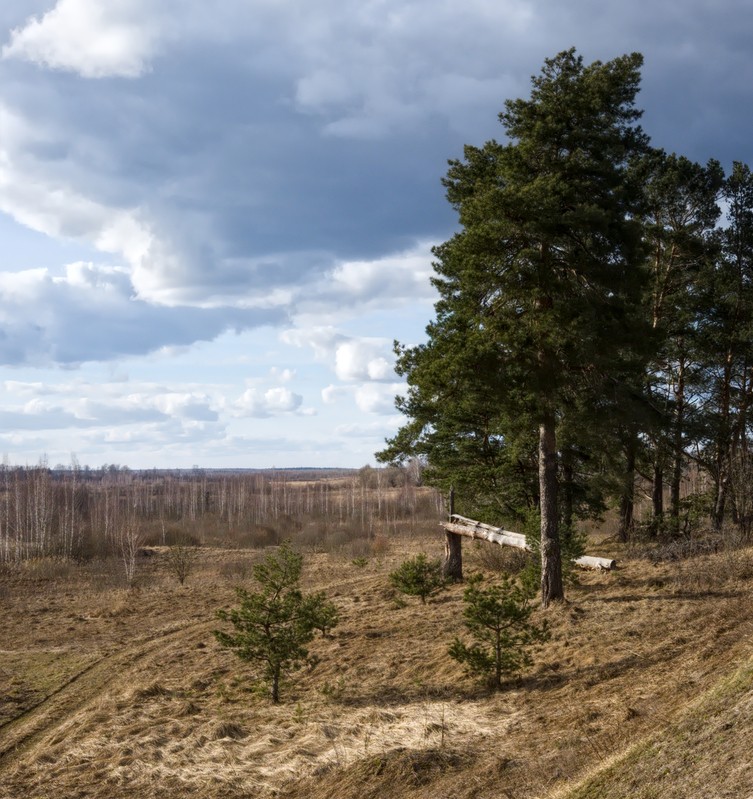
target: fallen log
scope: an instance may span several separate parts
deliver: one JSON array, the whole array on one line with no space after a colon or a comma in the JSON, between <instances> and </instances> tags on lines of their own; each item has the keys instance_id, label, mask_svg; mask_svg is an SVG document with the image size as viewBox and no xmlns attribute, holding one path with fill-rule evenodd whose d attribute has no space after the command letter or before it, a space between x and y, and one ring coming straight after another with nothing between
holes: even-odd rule
<instances>
[{"instance_id":1,"label":"fallen log","mask_svg":"<svg viewBox=\"0 0 753 799\"><path fill-rule=\"evenodd\" d=\"M442 527L448 531L471 538L484 540L499 544L525 549L527 548L526 540L524 535L519 534L497 528L486 529L478 527L473 527L463 524L449 522L442 523Z\"/></svg>"},{"instance_id":2,"label":"fallen log","mask_svg":"<svg viewBox=\"0 0 753 799\"><path fill-rule=\"evenodd\" d=\"M530 550L524 535L489 525L457 515L452 515L449 522L444 522L440 525L447 531L471 538L484 540L501 545L510 546L522 549ZM616 568L616 561L612 559L590 556L583 556L574 560L575 564L583 568L603 570L612 570Z\"/></svg>"}]
</instances>

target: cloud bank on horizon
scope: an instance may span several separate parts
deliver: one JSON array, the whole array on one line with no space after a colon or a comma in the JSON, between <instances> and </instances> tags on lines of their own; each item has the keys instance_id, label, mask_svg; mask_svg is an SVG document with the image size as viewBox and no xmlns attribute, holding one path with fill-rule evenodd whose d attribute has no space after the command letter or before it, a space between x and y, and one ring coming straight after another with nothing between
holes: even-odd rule
<instances>
[{"instance_id":1,"label":"cloud bank on horizon","mask_svg":"<svg viewBox=\"0 0 753 799\"><path fill-rule=\"evenodd\" d=\"M656 144L700 160L751 161L753 7L745 0L690 0L681 6L645 2L612 6L581 0L555 6L542 0L465 1L381 0L346 5L329 0L218 0L210 5L193 0L6 0L0 11L0 230L5 258L0 275L0 360L3 364L0 447L12 462L67 462L73 453L83 464L124 463L134 467L364 465L399 424L392 399L403 387L393 369L392 339L417 344L432 314L431 245L452 235L455 221L440 186L447 159L461 156L463 145L503 135L496 118L506 98L528 95L530 78L548 56L574 45L588 61L637 50L646 55L643 86L644 127Z\"/></svg>"}]
</instances>

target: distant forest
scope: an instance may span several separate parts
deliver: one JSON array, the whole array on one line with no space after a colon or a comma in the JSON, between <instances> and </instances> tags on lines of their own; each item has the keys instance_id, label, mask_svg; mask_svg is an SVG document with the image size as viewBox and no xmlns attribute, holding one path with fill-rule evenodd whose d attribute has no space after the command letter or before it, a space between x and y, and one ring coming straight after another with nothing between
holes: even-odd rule
<instances>
[{"instance_id":1,"label":"distant forest","mask_svg":"<svg viewBox=\"0 0 753 799\"><path fill-rule=\"evenodd\" d=\"M310 468L275 470L134 470L110 464L94 470L74 463L70 466L0 467L0 563L12 563L38 557L56 556L78 560L112 556L130 558L145 546L197 545L206 544L235 547L275 545L289 539L300 546L330 550L339 546L411 529L419 518L437 519L444 502L434 490L421 487L421 471L416 463L405 468L319 469Z\"/></svg>"}]
</instances>

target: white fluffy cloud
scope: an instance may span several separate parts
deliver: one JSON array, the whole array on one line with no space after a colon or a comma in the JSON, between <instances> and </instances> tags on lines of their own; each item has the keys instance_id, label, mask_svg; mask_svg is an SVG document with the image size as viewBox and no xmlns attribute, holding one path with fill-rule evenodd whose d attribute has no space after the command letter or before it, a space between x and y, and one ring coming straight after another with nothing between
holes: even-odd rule
<instances>
[{"instance_id":1,"label":"white fluffy cloud","mask_svg":"<svg viewBox=\"0 0 753 799\"><path fill-rule=\"evenodd\" d=\"M336 403L341 399L351 394L351 387L329 384L321 390L322 402L328 405L332 405Z\"/></svg>"},{"instance_id":2,"label":"white fluffy cloud","mask_svg":"<svg viewBox=\"0 0 753 799\"><path fill-rule=\"evenodd\" d=\"M294 315L304 321L310 318L335 318L352 317L370 310L399 307L404 305L423 306L429 311L431 303L437 299L437 293L430 281L433 274L431 249L434 243L423 241L408 249L369 260L347 260L339 263L329 271L301 289L294 296Z\"/></svg>"},{"instance_id":3,"label":"white fluffy cloud","mask_svg":"<svg viewBox=\"0 0 753 799\"><path fill-rule=\"evenodd\" d=\"M79 386L75 392L58 391L49 387L39 390L40 395L57 394L53 399L32 398L21 404L11 403L0 409L0 427L4 429L25 430L51 430L77 428L100 429L109 435L113 426L121 428L150 426L166 424L191 427L198 423L214 423L220 419L213 401L207 394L184 392L179 393L154 391L130 393L114 396L80 397L83 386ZM23 387L9 382L5 383L10 395L23 393ZM90 391L100 395L101 390L96 387L90 387Z\"/></svg>"},{"instance_id":4,"label":"white fluffy cloud","mask_svg":"<svg viewBox=\"0 0 753 799\"><path fill-rule=\"evenodd\" d=\"M434 274L431 262L431 243L422 243L409 250L370 261L346 261L335 268L331 277L334 291L344 293L353 301L386 297L404 299L410 298L414 302L423 299L433 299L436 295L430 283L430 277Z\"/></svg>"},{"instance_id":5,"label":"white fluffy cloud","mask_svg":"<svg viewBox=\"0 0 753 799\"><path fill-rule=\"evenodd\" d=\"M383 384L366 383L358 387L355 393L355 401L358 408L365 413L383 415L395 415L395 397L405 392L407 386L401 383Z\"/></svg>"},{"instance_id":6,"label":"white fluffy cloud","mask_svg":"<svg viewBox=\"0 0 753 799\"><path fill-rule=\"evenodd\" d=\"M309 328L298 327L285 330L280 333L280 340L288 345L300 348L311 347L316 360L321 363L328 363L339 343L347 341L348 337L341 333L331 326L317 326Z\"/></svg>"},{"instance_id":7,"label":"white fluffy cloud","mask_svg":"<svg viewBox=\"0 0 753 799\"><path fill-rule=\"evenodd\" d=\"M317 361L329 365L340 380L345 382L368 381L387 381L395 379L392 341L382 338L349 336L332 327L315 327L313 328L294 328L284 331L279 337L287 344L298 347L311 347Z\"/></svg>"},{"instance_id":8,"label":"white fluffy cloud","mask_svg":"<svg viewBox=\"0 0 753 799\"><path fill-rule=\"evenodd\" d=\"M328 366L340 382L330 384L321 389L321 398L324 405L336 405L347 399L361 413L383 415L395 414L394 398L397 394L404 393L406 385L397 381L391 343L385 339L347 336L331 328L308 330L298 329L286 331L282 336L287 343L300 347L311 346L318 360Z\"/></svg>"},{"instance_id":9,"label":"white fluffy cloud","mask_svg":"<svg viewBox=\"0 0 753 799\"><path fill-rule=\"evenodd\" d=\"M236 415L252 417L263 418L279 414L295 412L300 408L303 400L302 396L283 386L278 386L264 390L256 388L248 388L234 404Z\"/></svg>"},{"instance_id":10,"label":"white fluffy cloud","mask_svg":"<svg viewBox=\"0 0 753 799\"><path fill-rule=\"evenodd\" d=\"M55 7L40 17L32 17L23 26L12 31L10 41L3 49L3 57L24 59L50 68L73 71L86 78L121 77L133 78L142 74L148 67L158 32L149 26L141 0L59 0Z\"/></svg>"},{"instance_id":11,"label":"white fluffy cloud","mask_svg":"<svg viewBox=\"0 0 753 799\"><path fill-rule=\"evenodd\" d=\"M289 383L295 378L296 374L295 370L288 368L271 367L270 371L270 375L272 378L277 380L281 383Z\"/></svg>"},{"instance_id":12,"label":"white fluffy cloud","mask_svg":"<svg viewBox=\"0 0 753 799\"><path fill-rule=\"evenodd\" d=\"M152 399L156 407L167 416L197 422L214 422L218 420L219 416L213 405L212 399L204 393L171 392L158 395Z\"/></svg>"},{"instance_id":13,"label":"white fluffy cloud","mask_svg":"<svg viewBox=\"0 0 753 799\"><path fill-rule=\"evenodd\" d=\"M363 380L381 381L394 379L394 371L392 367L392 359L387 356L389 349L388 343L380 339L356 339L337 344L334 354L335 364L335 372L340 380L349 382Z\"/></svg>"}]
</instances>

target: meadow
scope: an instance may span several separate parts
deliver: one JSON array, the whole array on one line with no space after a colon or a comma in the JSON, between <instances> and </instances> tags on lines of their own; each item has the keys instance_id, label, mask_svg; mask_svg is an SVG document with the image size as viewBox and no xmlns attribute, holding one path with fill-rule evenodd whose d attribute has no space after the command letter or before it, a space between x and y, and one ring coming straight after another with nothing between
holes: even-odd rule
<instances>
[{"instance_id":1,"label":"meadow","mask_svg":"<svg viewBox=\"0 0 753 799\"><path fill-rule=\"evenodd\" d=\"M469 678L446 651L454 636L463 636L463 585L452 585L426 603L394 593L387 575L407 558L420 552L440 558L444 536L439 524L446 511L441 497L408 475L363 469L352 473L225 476L239 497L243 480L259 518L223 516L206 474L192 481L158 476L118 475L121 519L140 490L145 512L136 526L138 542L132 574L114 533L109 544L97 540L96 505L112 507L101 481L93 480L76 511L78 524L49 527L49 550L17 556L16 542L7 543L0 578L4 618L0 643L0 797L9 797L161 797L360 797L692 797L743 796L753 791L753 770L744 748L753 727L752 605L753 549L733 537L671 544L617 541L605 524L590 532L588 552L618 559L617 571L579 571L564 603L535 613L550 625L552 636L534 652L534 666L495 692ZM255 681L254 669L217 644L217 610L234 606L236 585L251 587L252 566L285 539L304 555L303 589L325 591L341 613L338 627L311 645L312 663L288 677L278 706ZM488 577L521 568L521 553L480 542L464 543L465 573L480 571ZM188 544L194 555L184 583L178 583L171 554ZM58 551L61 529L80 530L78 554ZM188 511L184 519L169 509L165 479ZM242 507L228 487L226 510ZM79 475L73 499L86 483Z\"/></svg>"}]
</instances>

